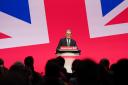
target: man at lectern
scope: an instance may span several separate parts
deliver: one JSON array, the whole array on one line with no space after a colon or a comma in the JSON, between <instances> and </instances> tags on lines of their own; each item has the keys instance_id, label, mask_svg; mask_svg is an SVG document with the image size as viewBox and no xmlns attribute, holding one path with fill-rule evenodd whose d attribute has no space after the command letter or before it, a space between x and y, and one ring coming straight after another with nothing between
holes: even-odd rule
<instances>
[{"instance_id":1,"label":"man at lectern","mask_svg":"<svg viewBox=\"0 0 128 85\"><path fill-rule=\"evenodd\" d=\"M56 50L57 52L62 46L66 46L69 47L67 46L71 47L69 46L77 47L76 41L71 38L72 34L71 30L69 29L67 29L66 32L66 34L65 38L60 39L59 43Z\"/></svg>"}]
</instances>

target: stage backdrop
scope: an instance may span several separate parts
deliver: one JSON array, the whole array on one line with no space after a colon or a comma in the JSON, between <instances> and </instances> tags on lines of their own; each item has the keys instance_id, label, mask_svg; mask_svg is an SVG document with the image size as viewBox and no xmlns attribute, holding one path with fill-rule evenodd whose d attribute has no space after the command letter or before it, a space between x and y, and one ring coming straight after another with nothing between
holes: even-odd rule
<instances>
[{"instance_id":1,"label":"stage backdrop","mask_svg":"<svg viewBox=\"0 0 128 85\"><path fill-rule=\"evenodd\" d=\"M19 0L1 0L0 3L0 58L3 58L5 61L5 66L10 67L14 62L19 61L23 61L26 56L33 56L35 60L35 69L40 72L44 71L44 68L46 63L48 59L54 58L56 57L55 52L55 50L60 39L61 38L65 36L65 32L68 27L72 30L72 36L77 42L78 47L80 48L82 52L80 56L75 58L83 59L86 58L90 58L96 61L96 62L100 62L98 61L103 58L108 58L112 64L121 58L128 58L128 51L127 53L128 47L128 0Z\"/></svg>"}]
</instances>

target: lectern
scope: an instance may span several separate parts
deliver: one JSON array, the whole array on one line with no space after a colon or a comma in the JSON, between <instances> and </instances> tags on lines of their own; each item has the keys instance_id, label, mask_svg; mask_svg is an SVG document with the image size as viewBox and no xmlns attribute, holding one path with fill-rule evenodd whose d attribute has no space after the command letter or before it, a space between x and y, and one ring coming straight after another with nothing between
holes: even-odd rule
<instances>
[{"instance_id":1,"label":"lectern","mask_svg":"<svg viewBox=\"0 0 128 85\"><path fill-rule=\"evenodd\" d=\"M72 65L73 60L74 61L76 56L79 56L81 51L76 47L72 46L62 46L61 48L56 51L56 55L59 56L63 56L65 60L65 65L64 66L67 70L67 72L72 73L71 67Z\"/></svg>"},{"instance_id":2,"label":"lectern","mask_svg":"<svg viewBox=\"0 0 128 85\"><path fill-rule=\"evenodd\" d=\"M59 56L79 56L81 51L76 47L72 46L62 46L61 48L56 51L56 55Z\"/></svg>"}]
</instances>

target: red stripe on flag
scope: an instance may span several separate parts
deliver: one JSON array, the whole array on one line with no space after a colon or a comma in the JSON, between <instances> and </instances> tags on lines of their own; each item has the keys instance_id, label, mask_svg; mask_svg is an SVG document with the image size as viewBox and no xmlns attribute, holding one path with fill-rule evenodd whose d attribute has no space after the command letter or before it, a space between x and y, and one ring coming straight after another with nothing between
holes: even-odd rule
<instances>
[{"instance_id":1,"label":"red stripe on flag","mask_svg":"<svg viewBox=\"0 0 128 85\"><path fill-rule=\"evenodd\" d=\"M0 32L0 39L11 38L11 37L7 35Z\"/></svg>"},{"instance_id":2,"label":"red stripe on flag","mask_svg":"<svg viewBox=\"0 0 128 85\"><path fill-rule=\"evenodd\" d=\"M128 8L126 9L117 16L112 20L108 23L106 25L118 24L127 23L128 23L128 16L127 18L128 14Z\"/></svg>"}]
</instances>

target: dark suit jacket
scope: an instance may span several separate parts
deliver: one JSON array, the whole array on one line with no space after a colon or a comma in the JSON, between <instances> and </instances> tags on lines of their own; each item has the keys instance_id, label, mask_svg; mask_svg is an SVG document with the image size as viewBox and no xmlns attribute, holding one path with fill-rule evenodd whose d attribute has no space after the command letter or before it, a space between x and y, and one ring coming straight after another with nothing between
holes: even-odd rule
<instances>
[{"instance_id":1,"label":"dark suit jacket","mask_svg":"<svg viewBox=\"0 0 128 85\"><path fill-rule=\"evenodd\" d=\"M67 39L66 38L62 38L59 42L59 43L56 50L60 49L61 46L68 46L67 43ZM71 38L70 46L76 46L77 47L76 41L72 39Z\"/></svg>"}]
</instances>

